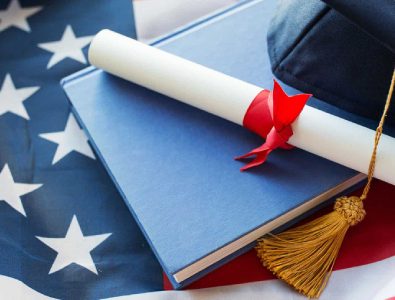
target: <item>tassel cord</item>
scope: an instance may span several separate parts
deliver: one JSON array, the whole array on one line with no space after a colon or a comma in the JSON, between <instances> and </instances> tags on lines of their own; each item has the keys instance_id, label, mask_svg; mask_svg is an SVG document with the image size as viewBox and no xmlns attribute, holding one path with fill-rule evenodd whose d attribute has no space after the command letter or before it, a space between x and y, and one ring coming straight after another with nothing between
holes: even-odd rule
<instances>
[{"instance_id":1,"label":"tassel cord","mask_svg":"<svg viewBox=\"0 0 395 300\"><path fill-rule=\"evenodd\" d=\"M381 117L378 127L377 127L375 136L374 145L368 170L368 179L367 183L364 188L362 195L360 197L361 201L366 199L369 192L374 173L376 162L378 145L382 134L384 124L391 102L393 94L395 82L395 71L394 69L392 76L391 82L386 101L382 116Z\"/></svg>"}]
</instances>

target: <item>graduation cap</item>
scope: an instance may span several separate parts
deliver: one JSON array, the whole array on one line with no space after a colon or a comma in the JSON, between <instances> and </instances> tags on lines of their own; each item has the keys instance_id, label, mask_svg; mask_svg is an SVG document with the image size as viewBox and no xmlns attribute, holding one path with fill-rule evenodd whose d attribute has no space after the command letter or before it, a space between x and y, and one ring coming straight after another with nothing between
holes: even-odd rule
<instances>
[{"instance_id":1,"label":"graduation cap","mask_svg":"<svg viewBox=\"0 0 395 300\"><path fill-rule=\"evenodd\" d=\"M279 4L277 14L273 17L268 34L268 48L273 73L284 82L300 90L312 93L322 100L352 113L375 120L380 120L377 129L368 174L368 181L360 197L341 197L337 199L332 213L290 230L260 240L256 249L261 261L276 275L308 297L319 297L328 280L343 240L349 227L358 224L364 217L363 200L367 197L374 171L377 150L385 119L388 114L387 125L395 125L395 107L389 107L393 97L395 56L395 2L391 0L347 0L325 0L321 2L313 0L281 0Z\"/></svg>"},{"instance_id":2,"label":"graduation cap","mask_svg":"<svg viewBox=\"0 0 395 300\"><path fill-rule=\"evenodd\" d=\"M314 0L279 0L277 9L271 21L268 31L268 50L273 73L284 82L299 90L311 93L316 97L339 108L361 116L378 120L380 118L388 90L388 82L391 77L395 63L395 2L391 0L324 0L323 2ZM387 124L395 125L395 117L387 119ZM395 114L395 106L388 111L390 116Z\"/></svg>"}]
</instances>

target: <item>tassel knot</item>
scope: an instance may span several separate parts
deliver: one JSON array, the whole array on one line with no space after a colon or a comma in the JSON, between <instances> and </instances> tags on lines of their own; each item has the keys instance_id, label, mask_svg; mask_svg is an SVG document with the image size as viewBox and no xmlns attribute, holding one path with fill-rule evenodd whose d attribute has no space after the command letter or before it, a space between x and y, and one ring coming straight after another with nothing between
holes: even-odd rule
<instances>
[{"instance_id":1,"label":"tassel knot","mask_svg":"<svg viewBox=\"0 0 395 300\"><path fill-rule=\"evenodd\" d=\"M363 202L361 198L357 196L345 197L347 196L342 196L336 200L334 207L335 211L337 211L347 222L350 226L354 226L363 220L366 214L363 206Z\"/></svg>"}]
</instances>

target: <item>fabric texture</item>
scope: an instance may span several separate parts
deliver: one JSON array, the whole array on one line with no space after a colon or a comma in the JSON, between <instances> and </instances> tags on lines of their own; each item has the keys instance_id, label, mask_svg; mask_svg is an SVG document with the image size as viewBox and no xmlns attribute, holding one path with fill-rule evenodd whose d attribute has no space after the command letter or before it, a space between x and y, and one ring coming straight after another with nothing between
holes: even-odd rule
<instances>
[{"instance_id":1,"label":"fabric texture","mask_svg":"<svg viewBox=\"0 0 395 300\"><path fill-rule=\"evenodd\" d=\"M45 0L29 1L9 0L0 1L0 299L34 299L33 292L23 287L20 282L48 296L60 299L93 299L162 289L161 269L137 225L101 163L96 158L84 134L71 113L69 103L59 83L62 78L87 66L87 47L94 34L103 28L110 28L129 36L135 36L131 2L127 0L100 1L94 0L53 1Z\"/></svg>"},{"instance_id":2,"label":"fabric texture","mask_svg":"<svg viewBox=\"0 0 395 300\"><path fill-rule=\"evenodd\" d=\"M366 117L378 120L382 112L393 68L395 64L394 40L395 24L395 2L388 0L373 1L369 0L359 1L344 1L326 0L327 4L314 0L280 0L278 5L277 12L273 18L267 37L272 70L277 77L286 83L304 92L313 94L318 98L347 111ZM395 124L394 112L395 107L391 107L387 125Z\"/></svg>"}]
</instances>

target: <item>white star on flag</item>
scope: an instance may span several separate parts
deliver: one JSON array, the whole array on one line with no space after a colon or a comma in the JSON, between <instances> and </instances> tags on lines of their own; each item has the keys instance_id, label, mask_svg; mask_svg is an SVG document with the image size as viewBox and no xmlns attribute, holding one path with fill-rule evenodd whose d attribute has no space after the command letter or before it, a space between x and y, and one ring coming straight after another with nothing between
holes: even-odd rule
<instances>
[{"instance_id":1,"label":"white star on flag","mask_svg":"<svg viewBox=\"0 0 395 300\"><path fill-rule=\"evenodd\" d=\"M43 8L40 6L22 8L17 0L11 0L6 10L0 11L0 32L5 30L8 28L13 26L18 28L27 32L31 31L30 27L27 21L27 18L35 14Z\"/></svg>"},{"instance_id":2,"label":"white star on flag","mask_svg":"<svg viewBox=\"0 0 395 300\"><path fill-rule=\"evenodd\" d=\"M19 88L17 89L14 84L10 75L11 74L7 74L3 82L0 92L0 116L8 112L15 114L25 119L29 120L30 118L24 106L23 102L40 89L38 86L32 87Z\"/></svg>"},{"instance_id":3,"label":"white star on flag","mask_svg":"<svg viewBox=\"0 0 395 300\"><path fill-rule=\"evenodd\" d=\"M64 238L58 238L36 237L42 242L54 250L58 253L50 269L49 274L56 272L74 263L79 265L98 275L97 269L90 253L94 249L108 238L112 233L100 234L101 235L84 236L76 216L74 214L70 225Z\"/></svg>"},{"instance_id":4,"label":"white star on flag","mask_svg":"<svg viewBox=\"0 0 395 300\"><path fill-rule=\"evenodd\" d=\"M4 201L21 214L26 217L26 213L22 204L20 196L27 194L34 191L42 186L42 184L38 184L16 183L14 180L10 170L8 164L5 164L0 174L0 201Z\"/></svg>"},{"instance_id":5,"label":"white star on flag","mask_svg":"<svg viewBox=\"0 0 395 300\"><path fill-rule=\"evenodd\" d=\"M53 53L53 54L48 63L47 68L48 69L61 61L66 58L70 58L84 64L87 62L82 49L89 44L93 37L93 36L76 37L72 28L69 24L65 30L61 39L57 41L41 43L37 46L45 50Z\"/></svg>"},{"instance_id":6,"label":"white star on flag","mask_svg":"<svg viewBox=\"0 0 395 300\"><path fill-rule=\"evenodd\" d=\"M83 130L79 126L74 116L70 113L69 117L66 124L64 131L49 133L45 133L38 135L42 138L58 144L55 154L53 158L52 165L56 163L68 154L73 151L78 152L95 160L94 154L88 143L88 139Z\"/></svg>"}]
</instances>

